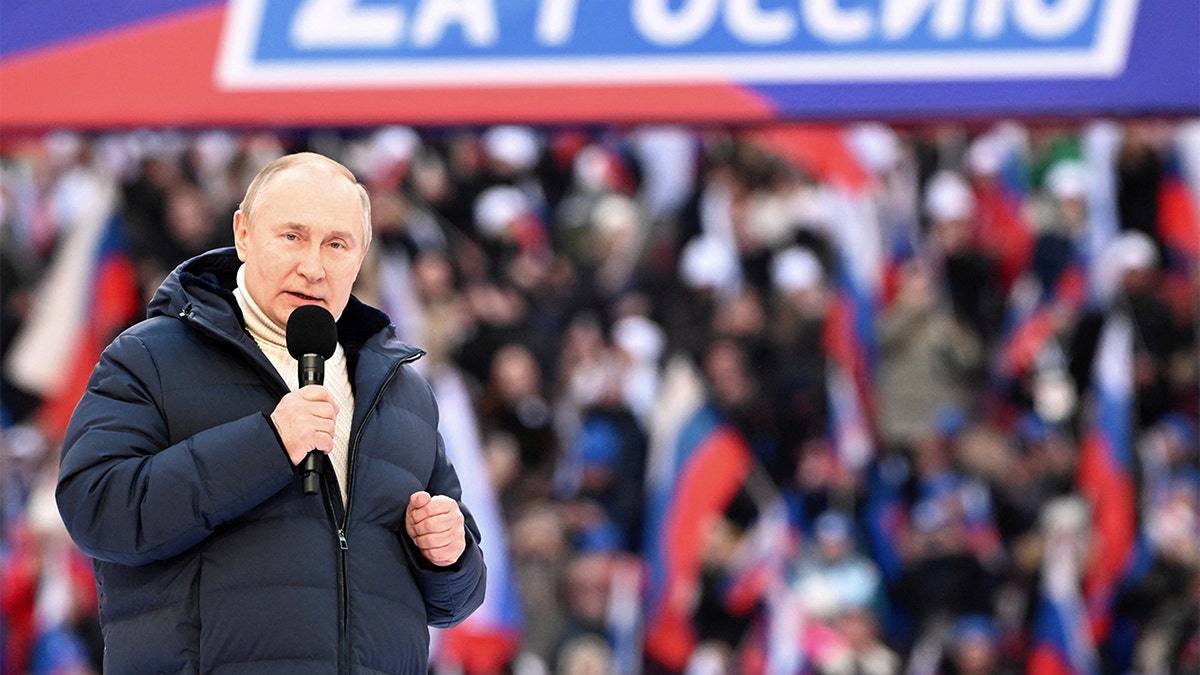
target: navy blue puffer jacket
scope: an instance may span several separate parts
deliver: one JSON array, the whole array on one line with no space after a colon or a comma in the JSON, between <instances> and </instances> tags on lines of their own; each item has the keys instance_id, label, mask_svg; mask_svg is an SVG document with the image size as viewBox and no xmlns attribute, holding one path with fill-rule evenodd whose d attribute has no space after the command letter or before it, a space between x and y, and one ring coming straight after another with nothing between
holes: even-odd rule
<instances>
[{"instance_id":1,"label":"navy blue puffer jacket","mask_svg":"<svg viewBox=\"0 0 1200 675\"><path fill-rule=\"evenodd\" d=\"M421 490L462 499L457 474L447 460L437 428L438 409L428 384L408 365L423 353L396 340L385 315L352 299L337 325L355 393L349 460L349 499L344 507L330 466L321 496L307 496L267 416L288 389L244 328L232 292L239 262L232 249L222 249L186 262L165 281L150 305L147 319L123 333L106 349L75 412L65 439L57 494L60 511L75 542L95 560L108 673L144 673L427 673L429 626L449 626L461 621L483 602L485 571L476 527L466 507L468 549L453 567L441 569L426 563L404 531L405 510L411 493Z\"/></svg>"}]
</instances>

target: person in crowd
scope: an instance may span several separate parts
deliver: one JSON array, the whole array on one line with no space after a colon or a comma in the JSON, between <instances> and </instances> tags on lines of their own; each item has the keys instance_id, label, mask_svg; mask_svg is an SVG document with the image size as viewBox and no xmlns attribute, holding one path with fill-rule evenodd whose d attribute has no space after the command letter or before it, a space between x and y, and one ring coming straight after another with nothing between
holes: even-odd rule
<instances>
[{"instance_id":1,"label":"person in crowd","mask_svg":"<svg viewBox=\"0 0 1200 675\"><path fill-rule=\"evenodd\" d=\"M58 508L75 543L95 560L107 671L129 673L247 670L299 673L355 670L425 673L429 652L429 626L456 625L482 603L485 587L479 531L461 500L459 482L437 432L438 411L429 387L410 365L423 352L395 340L386 315L357 301L350 292L370 242L370 200L348 169L323 155L297 152L268 164L252 182L233 220L235 248L214 250L186 262L161 285L148 307L148 318L122 334L105 350L66 433L57 488ZM294 309L320 306L336 319L336 348L324 365L324 383L298 387L297 360L288 353L288 325ZM295 468L314 450L323 465L319 495L305 494Z\"/></svg>"},{"instance_id":2,"label":"person in crowd","mask_svg":"<svg viewBox=\"0 0 1200 675\"><path fill-rule=\"evenodd\" d=\"M879 404L879 424L881 437L890 448L902 449L914 446L935 421L939 412L948 408L961 408L973 402L972 394L978 381L984 357L981 341L970 327L939 296L937 281L926 266L914 260L905 264L900 274L899 290L893 303L883 311L878 328L880 355L876 393Z\"/></svg>"},{"instance_id":3,"label":"person in crowd","mask_svg":"<svg viewBox=\"0 0 1200 675\"><path fill-rule=\"evenodd\" d=\"M617 127L526 127L54 132L13 138L0 149L0 440L32 429L55 457L71 407L49 424L52 401L79 401L87 371L59 397L51 385L59 362L37 330L46 308L70 308L58 276L102 221L126 246L146 298L183 259L207 247L205 225L227 223L258 169L286 152L316 149L350 166L368 190L373 243L353 283L353 297L385 313L399 339L429 352L411 366L426 377L461 370L484 460L454 463L465 490L487 479L498 497L502 530L486 524L488 562L508 554L523 618L511 671L633 670L631 653L644 654L643 672L658 672L654 574L643 573L636 641L591 634L568 650L554 650L571 608L563 595L569 562L590 555L628 556L653 570L657 492L688 469L675 465L699 405L731 426L725 460L747 450L767 480L755 490L711 467L677 495L677 504L727 489L738 495L687 533L700 571L675 589L678 618L696 631L695 650L670 660L680 672L753 673L756 655L778 667L788 654L762 652L781 605L773 594L730 605L730 581L741 578L721 554L769 521L767 504L781 497L789 527L808 534L823 511L843 511L862 529L861 551L882 573L884 602L871 612L840 612L791 637L810 672L1020 671L1031 654L1044 542L1034 526L1057 497L1079 497L1083 414L1098 393L1093 373L1106 324L1122 315L1132 320L1135 423L1128 433L1140 560L1121 577L1113 603L1088 603L1092 621L1115 627L1095 644L1099 660L1125 649L1130 668L1187 671L1200 651L1195 599L1194 498L1197 423L1196 312L1200 124L1155 121L1036 125L1005 121L983 129L848 124L821 130ZM243 411L204 431L176 413L186 399L205 419L247 397L268 417L287 392L270 363L243 327L254 319L234 297L236 260L201 255L169 279L150 326L193 325L225 307L210 339L247 348L245 361L212 360L212 376L241 367L248 375L237 397L193 379L176 389L159 389L131 335L115 344L80 414L94 415L98 401L148 412L138 395L157 396L166 425L160 436L88 465L98 439L137 424L141 439L156 428L127 415L74 428L63 489L73 532L100 557L105 626L117 644L150 623L121 601L175 596L141 580L194 556L195 566L254 540L277 510L317 508L247 467L245 453L218 464L244 445L212 440ZM420 555L399 527L409 487L383 498L376 485L399 472L372 432L424 424L414 415L387 416L393 393L421 397L405 364L350 445L350 481L330 470L348 494L347 561L372 560L348 571L350 652L354 659L401 646L373 642L384 597L406 603L431 624L446 618L409 592L433 580L474 580L477 538L465 513L464 553L446 569ZM66 597L62 584L43 583L5 598L0 628L6 653L78 655L71 644L91 644L86 622L60 622L52 633L25 631L9 600L42 616L71 617L91 600ZM125 565L85 527L92 505L126 497L148 510L121 509L117 523L144 513L147 535L192 522L161 561ZM357 300L348 300L339 326L355 407L369 406L374 390L358 384L377 364ZM29 550L20 538L45 512L4 463L4 571ZM863 450L859 463L842 456L847 409L831 374L848 342L855 345ZM197 457L194 486L211 489L236 472L239 487L219 503L156 489L179 456ZM305 597L338 595L324 539L291 583ZM277 652L326 625L298 612L259 649ZM411 568L385 594L373 593L378 563L396 569ZM796 550L772 552L790 570L819 546L806 538ZM230 596L211 594L216 571L203 575L203 619ZM276 544L264 573L296 559L297 542ZM992 650L978 631L958 631L962 616L993 622ZM121 489L130 466L144 466L145 494ZM182 327L180 344L154 352L199 349L207 340ZM432 673L443 675L447 643L433 635ZM486 500L448 490L484 523ZM194 371L156 360L166 385ZM105 328L85 355L90 368L113 334ZM383 522L397 532L382 547L365 533ZM215 623L186 619L208 646ZM194 317L169 301L175 291L193 299ZM854 324L833 321L853 300ZM243 587L278 588L247 573ZM70 341L61 319L49 334ZM213 241L236 241L225 225ZM478 631L486 610L462 629ZM158 505L174 498L184 515ZM149 539L129 546L142 557Z\"/></svg>"},{"instance_id":4,"label":"person in crowd","mask_svg":"<svg viewBox=\"0 0 1200 675\"><path fill-rule=\"evenodd\" d=\"M902 659L882 638L876 613L867 607L849 605L839 610L833 618L833 625L837 633L839 645L817 663L815 669L819 675L893 675L901 672Z\"/></svg>"},{"instance_id":5,"label":"person in crowd","mask_svg":"<svg viewBox=\"0 0 1200 675\"><path fill-rule=\"evenodd\" d=\"M1042 229L1035 241L1028 269L1037 286L1040 301L1054 300L1060 303L1073 301L1071 297L1080 293L1066 285L1079 283L1070 278L1086 261L1086 239L1088 226L1086 168L1080 161L1060 160L1046 173L1045 186L1049 199L1048 214Z\"/></svg>"},{"instance_id":6,"label":"person in crowd","mask_svg":"<svg viewBox=\"0 0 1200 675\"><path fill-rule=\"evenodd\" d=\"M999 644L999 633L992 619L986 615L967 615L958 620L953 627L948 658L948 671L958 675L1000 675L1011 671L1001 668Z\"/></svg>"},{"instance_id":7,"label":"person in crowd","mask_svg":"<svg viewBox=\"0 0 1200 675\"><path fill-rule=\"evenodd\" d=\"M785 447L817 436L824 430L827 405L824 385L828 366L823 345L827 328L826 321L832 294L825 280L825 272L816 254L809 247L793 246L778 252L772 264L774 302L770 308L768 333L772 343L774 395L781 410L781 441Z\"/></svg>"},{"instance_id":8,"label":"person in crowd","mask_svg":"<svg viewBox=\"0 0 1200 675\"><path fill-rule=\"evenodd\" d=\"M966 180L959 172L943 169L934 174L926 186L924 204L929 221L927 262L941 277L938 288L944 289L954 313L974 331L977 338L987 346L1001 325L1003 300L998 264L991 254L978 248L972 241L977 207L975 196Z\"/></svg>"},{"instance_id":9,"label":"person in crowd","mask_svg":"<svg viewBox=\"0 0 1200 675\"><path fill-rule=\"evenodd\" d=\"M552 662L560 666L554 672L567 672L566 663L579 657L571 654L585 644L598 644L607 661L612 661L611 648L607 643L607 619L611 561L607 554L600 552L584 552L575 556L567 562L561 586L562 604L565 614L555 641Z\"/></svg>"},{"instance_id":10,"label":"person in crowd","mask_svg":"<svg viewBox=\"0 0 1200 675\"><path fill-rule=\"evenodd\" d=\"M482 403L481 424L487 434L500 433L514 440L519 452L519 481L527 499L551 494L554 471L559 450L554 437L552 406L544 391L543 377L539 365L527 346L517 343L501 346L495 353Z\"/></svg>"},{"instance_id":11,"label":"person in crowd","mask_svg":"<svg viewBox=\"0 0 1200 675\"><path fill-rule=\"evenodd\" d=\"M857 607L869 612L875 612L882 608L884 600L881 575L876 564L858 550L854 523L847 514L834 510L824 512L815 519L812 545L801 559L792 582L810 619L832 623L839 614L848 608Z\"/></svg>"},{"instance_id":12,"label":"person in crowd","mask_svg":"<svg viewBox=\"0 0 1200 675\"><path fill-rule=\"evenodd\" d=\"M1181 324L1169 305L1158 295L1161 276L1159 251L1153 240L1142 232L1132 230L1121 233L1103 250L1097 263L1102 275L1097 283L1099 302L1079 318L1070 340L1070 373L1081 395L1092 388L1094 363L1105 326L1117 315L1127 316L1133 327L1133 380L1137 430L1149 428L1175 407L1172 386L1171 364L1190 346L1195 346L1196 327Z\"/></svg>"},{"instance_id":13,"label":"person in crowd","mask_svg":"<svg viewBox=\"0 0 1200 675\"><path fill-rule=\"evenodd\" d=\"M1193 650L1198 633L1196 610L1200 597L1200 536L1197 529L1197 515L1200 511L1200 477L1193 471L1189 474L1176 475L1161 491L1148 516L1147 538L1150 551L1148 564L1131 574L1125 581L1116 599L1116 615L1130 619L1138 629L1133 658L1138 672L1188 672L1200 664L1200 655Z\"/></svg>"},{"instance_id":14,"label":"person in crowd","mask_svg":"<svg viewBox=\"0 0 1200 675\"><path fill-rule=\"evenodd\" d=\"M509 516L510 554L523 610L526 617L522 639L522 650L544 664L553 663L563 630L570 620L570 611L563 589L567 586L566 569L573 554L568 540L565 517L553 502L543 499L526 502L521 510Z\"/></svg>"},{"instance_id":15,"label":"person in crowd","mask_svg":"<svg viewBox=\"0 0 1200 675\"><path fill-rule=\"evenodd\" d=\"M997 579L969 548L967 519L943 501L930 499L916 505L912 512L912 526L904 568L892 591L896 604L908 614L914 630L914 652L919 653L928 649L940 650L956 621L970 614L991 614L995 608Z\"/></svg>"}]
</instances>

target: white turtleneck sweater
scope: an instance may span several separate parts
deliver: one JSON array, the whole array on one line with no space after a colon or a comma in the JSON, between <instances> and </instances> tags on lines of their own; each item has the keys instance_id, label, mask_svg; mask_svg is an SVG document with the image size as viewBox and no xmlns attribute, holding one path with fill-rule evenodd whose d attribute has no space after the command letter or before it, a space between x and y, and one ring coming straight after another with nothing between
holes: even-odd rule
<instances>
[{"instance_id":1,"label":"white turtleneck sweater","mask_svg":"<svg viewBox=\"0 0 1200 675\"><path fill-rule=\"evenodd\" d=\"M279 326L266 316L244 289L244 265L237 271L237 286L234 293L244 318L246 329L292 391L298 390L298 361L290 355L287 348L285 328ZM348 449L351 421L354 408L353 394L349 383L344 350L339 342L333 355L325 361L324 386L330 390L338 406L332 450L329 454L342 494L343 504L348 503L347 479Z\"/></svg>"}]
</instances>

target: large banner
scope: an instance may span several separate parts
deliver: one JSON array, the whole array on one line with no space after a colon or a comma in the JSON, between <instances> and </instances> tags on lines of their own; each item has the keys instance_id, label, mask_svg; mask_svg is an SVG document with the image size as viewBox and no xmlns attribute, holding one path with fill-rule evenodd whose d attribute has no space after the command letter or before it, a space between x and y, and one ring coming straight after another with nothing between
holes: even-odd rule
<instances>
[{"instance_id":1,"label":"large banner","mask_svg":"<svg viewBox=\"0 0 1200 675\"><path fill-rule=\"evenodd\" d=\"M226 0L126 0L116 2L2 0L0 12L0 125L5 128L61 126L438 124L520 122L749 122L788 119L917 119L1009 116L1200 115L1200 4L1195 0Z\"/></svg>"}]
</instances>

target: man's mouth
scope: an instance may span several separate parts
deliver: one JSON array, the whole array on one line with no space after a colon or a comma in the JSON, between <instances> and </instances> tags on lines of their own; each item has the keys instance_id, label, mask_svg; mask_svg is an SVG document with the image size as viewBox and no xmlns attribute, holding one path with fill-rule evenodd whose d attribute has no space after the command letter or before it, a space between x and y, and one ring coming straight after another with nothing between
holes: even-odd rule
<instances>
[{"instance_id":1,"label":"man's mouth","mask_svg":"<svg viewBox=\"0 0 1200 675\"><path fill-rule=\"evenodd\" d=\"M318 303L324 300L321 298L294 291L288 291L287 293L292 296L298 299L303 301L308 302Z\"/></svg>"}]
</instances>

